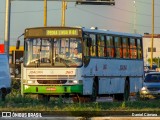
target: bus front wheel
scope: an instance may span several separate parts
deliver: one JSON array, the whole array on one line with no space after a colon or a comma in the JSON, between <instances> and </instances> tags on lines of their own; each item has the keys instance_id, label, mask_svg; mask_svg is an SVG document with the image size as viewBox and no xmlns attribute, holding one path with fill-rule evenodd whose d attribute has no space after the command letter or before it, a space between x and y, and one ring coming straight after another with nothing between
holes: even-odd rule
<instances>
[{"instance_id":1,"label":"bus front wheel","mask_svg":"<svg viewBox=\"0 0 160 120\"><path fill-rule=\"evenodd\" d=\"M73 96L72 99L72 101L75 103L79 103L77 102L81 103L85 103L90 102L90 100L88 96L78 95L77 96Z\"/></svg>"},{"instance_id":2,"label":"bus front wheel","mask_svg":"<svg viewBox=\"0 0 160 120\"><path fill-rule=\"evenodd\" d=\"M98 88L96 82L94 80L92 90L92 95L90 96L90 100L91 102L95 102L97 97L98 92Z\"/></svg>"},{"instance_id":3,"label":"bus front wheel","mask_svg":"<svg viewBox=\"0 0 160 120\"><path fill-rule=\"evenodd\" d=\"M72 96L72 99L73 103L78 103L79 101L78 96Z\"/></svg>"},{"instance_id":4,"label":"bus front wheel","mask_svg":"<svg viewBox=\"0 0 160 120\"><path fill-rule=\"evenodd\" d=\"M50 96L41 94L38 94L37 96L38 100L45 102L48 102L50 100Z\"/></svg>"}]
</instances>

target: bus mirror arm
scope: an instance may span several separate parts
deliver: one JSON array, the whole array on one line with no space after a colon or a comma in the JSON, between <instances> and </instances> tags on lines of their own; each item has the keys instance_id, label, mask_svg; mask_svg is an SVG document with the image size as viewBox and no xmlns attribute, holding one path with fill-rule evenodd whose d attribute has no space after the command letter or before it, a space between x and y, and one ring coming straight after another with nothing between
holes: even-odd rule
<instances>
[{"instance_id":1,"label":"bus mirror arm","mask_svg":"<svg viewBox=\"0 0 160 120\"><path fill-rule=\"evenodd\" d=\"M16 43L16 49L18 50L20 46L20 40L18 39Z\"/></svg>"},{"instance_id":2,"label":"bus mirror arm","mask_svg":"<svg viewBox=\"0 0 160 120\"><path fill-rule=\"evenodd\" d=\"M20 45L20 39L19 38L24 35L24 33L18 37L17 40L16 45L16 49L19 49Z\"/></svg>"},{"instance_id":3,"label":"bus mirror arm","mask_svg":"<svg viewBox=\"0 0 160 120\"><path fill-rule=\"evenodd\" d=\"M92 44L92 40L89 36L87 39L87 47L90 47Z\"/></svg>"}]
</instances>

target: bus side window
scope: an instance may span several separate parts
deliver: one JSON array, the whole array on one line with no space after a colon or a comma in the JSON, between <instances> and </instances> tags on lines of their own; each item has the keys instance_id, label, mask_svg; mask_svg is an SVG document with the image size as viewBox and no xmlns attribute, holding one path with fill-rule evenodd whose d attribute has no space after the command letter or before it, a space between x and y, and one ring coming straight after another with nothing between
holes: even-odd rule
<instances>
[{"instance_id":1,"label":"bus side window","mask_svg":"<svg viewBox=\"0 0 160 120\"><path fill-rule=\"evenodd\" d=\"M87 47L87 38L88 37L84 38L84 45L83 43L84 49L84 56L90 56L90 50L88 49L90 49L88 45Z\"/></svg>"},{"instance_id":2,"label":"bus side window","mask_svg":"<svg viewBox=\"0 0 160 120\"><path fill-rule=\"evenodd\" d=\"M105 43L104 39L105 40L103 35L97 35L97 39L98 49L98 56L100 57L104 57L104 53Z\"/></svg>"},{"instance_id":3,"label":"bus side window","mask_svg":"<svg viewBox=\"0 0 160 120\"><path fill-rule=\"evenodd\" d=\"M132 59L136 59L137 57L137 51L136 42L134 38L130 38L130 58Z\"/></svg>"},{"instance_id":4,"label":"bus side window","mask_svg":"<svg viewBox=\"0 0 160 120\"><path fill-rule=\"evenodd\" d=\"M137 39L137 55L138 59L142 59L142 48L141 45L142 47L141 39Z\"/></svg>"},{"instance_id":5,"label":"bus side window","mask_svg":"<svg viewBox=\"0 0 160 120\"><path fill-rule=\"evenodd\" d=\"M114 46L113 42L114 44L113 37L111 36L106 36L106 40L107 52L107 57L109 57L113 58L115 53L114 50Z\"/></svg>"},{"instance_id":6,"label":"bus side window","mask_svg":"<svg viewBox=\"0 0 160 120\"><path fill-rule=\"evenodd\" d=\"M123 54L123 58L129 58L129 47L128 38L123 37L122 40L122 45L123 51L122 49Z\"/></svg>"},{"instance_id":7,"label":"bus side window","mask_svg":"<svg viewBox=\"0 0 160 120\"><path fill-rule=\"evenodd\" d=\"M123 52L121 47L119 50L120 54L120 58L123 58Z\"/></svg>"},{"instance_id":8,"label":"bus side window","mask_svg":"<svg viewBox=\"0 0 160 120\"><path fill-rule=\"evenodd\" d=\"M92 44L90 48L90 55L94 57L95 55L96 57L96 51L97 53L96 48L96 35L94 34L90 34L90 36L92 39Z\"/></svg>"},{"instance_id":9,"label":"bus side window","mask_svg":"<svg viewBox=\"0 0 160 120\"><path fill-rule=\"evenodd\" d=\"M116 58L121 58L122 56L122 52L120 52L122 47L121 44L122 46L121 42L121 38L119 37L115 37L115 46Z\"/></svg>"},{"instance_id":10,"label":"bus side window","mask_svg":"<svg viewBox=\"0 0 160 120\"><path fill-rule=\"evenodd\" d=\"M115 49L113 48L111 48L111 57L113 58L115 54Z\"/></svg>"}]
</instances>

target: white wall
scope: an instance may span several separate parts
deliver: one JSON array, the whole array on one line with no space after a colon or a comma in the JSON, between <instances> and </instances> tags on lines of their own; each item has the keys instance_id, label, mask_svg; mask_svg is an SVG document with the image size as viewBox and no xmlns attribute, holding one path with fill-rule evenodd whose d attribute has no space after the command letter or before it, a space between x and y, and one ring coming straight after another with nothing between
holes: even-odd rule
<instances>
[{"instance_id":1,"label":"white wall","mask_svg":"<svg viewBox=\"0 0 160 120\"><path fill-rule=\"evenodd\" d=\"M148 46L150 49L151 45L151 41L152 39L151 35L144 35L143 38L143 50L144 60L145 64L147 61L147 59L151 58L151 52L148 52ZM154 37L153 44L153 48L156 48L156 52L153 52L153 58L156 57L160 57L160 34L156 34Z\"/></svg>"}]
</instances>

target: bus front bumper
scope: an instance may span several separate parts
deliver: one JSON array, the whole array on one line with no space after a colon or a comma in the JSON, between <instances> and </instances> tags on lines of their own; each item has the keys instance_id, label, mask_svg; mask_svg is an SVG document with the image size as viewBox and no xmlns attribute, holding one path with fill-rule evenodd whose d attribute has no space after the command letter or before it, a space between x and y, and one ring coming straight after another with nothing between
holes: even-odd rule
<instances>
[{"instance_id":1,"label":"bus front bumper","mask_svg":"<svg viewBox=\"0 0 160 120\"><path fill-rule=\"evenodd\" d=\"M65 85L61 86L59 85L55 86L57 85L53 86L55 85L49 86L50 85L45 86L39 85L25 85L24 83L23 88L23 93L27 93L40 94L48 94L52 95L63 94L78 94L76 93L81 94L83 93L83 86L81 85Z\"/></svg>"}]
</instances>

